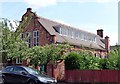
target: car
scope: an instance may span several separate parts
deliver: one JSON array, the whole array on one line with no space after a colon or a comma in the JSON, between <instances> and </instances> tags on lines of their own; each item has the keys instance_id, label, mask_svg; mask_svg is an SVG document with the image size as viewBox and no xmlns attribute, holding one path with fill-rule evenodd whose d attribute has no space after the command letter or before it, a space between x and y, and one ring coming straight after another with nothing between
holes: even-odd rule
<instances>
[{"instance_id":1,"label":"car","mask_svg":"<svg viewBox=\"0 0 120 84\"><path fill-rule=\"evenodd\" d=\"M23 66L7 66L7 67L3 69L0 73L1 73L0 76L0 84L7 84L5 83L10 84L8 83L13 84L56 84L57 82L58 81L54 78L44 74L41 74L36 70L29 67Z\"/></svg>"}]
</instances>

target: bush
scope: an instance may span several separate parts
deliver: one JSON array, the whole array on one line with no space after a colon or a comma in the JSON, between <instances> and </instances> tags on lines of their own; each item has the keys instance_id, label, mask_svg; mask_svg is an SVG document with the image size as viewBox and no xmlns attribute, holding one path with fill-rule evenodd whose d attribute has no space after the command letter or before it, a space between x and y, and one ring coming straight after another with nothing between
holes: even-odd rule
<instances>
[{"instance_id":1,"label":"bush","mask_svg":"<svg viewBox=\"0 0 120 84\"><path fill-rule=\"evenodd\" d=\"M72 70L75 69L85 70L86 69L96 70L97 68L97 70L100 69L117 70L120 70L120 48L117 48L113 50L108 53L109 57L108 55L108 58L103 59L101 58L95 57L91 51L85 51L87 50L82 51L72 52L65 58L65 65L66 69Z\"/></svg>"},{"instance_id":2,"label":"bush","mask_svg":"<svg viewBox=\"0 0 120 84\"><path fill-rule=\"evenodd\" d=\"M80 62L81 58L79 54L74 52L71 52L71 54L70 52L68 56L66 56L65 61L65 67L67 70L80 69Z\"/></svg>"},{"instance_id":3,"label":"bush","mask_svg":"<svg viewBox=\"0 0 120 84\"><path fill-rule=\"evenodd\" d=\"M99 62L100 68L101 69L110 69L108 67L108 63L109 63L108 59L100 59L100 64Z\"/></svg>"},{"instance_id":4,"label":"bush","mask_svg":"<svg viewBox=\"0 0 120 84\"><path fill-rule=\"evenodd\" d=\"M80 51L79 53L73 52L70 53L65 59L65 65L66 69L70 70L77 69L83 70L88 69L93 69L91 70L95 69L99 69L99 58L94 57L92 54L87 51Z\"/></svg>"}]
</instances>

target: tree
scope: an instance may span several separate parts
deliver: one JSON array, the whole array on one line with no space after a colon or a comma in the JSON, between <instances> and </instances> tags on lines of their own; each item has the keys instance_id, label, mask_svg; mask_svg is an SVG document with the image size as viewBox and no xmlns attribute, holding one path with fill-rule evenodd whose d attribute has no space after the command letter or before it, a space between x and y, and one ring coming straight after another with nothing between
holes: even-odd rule
<instances>
[{"instance_id":1,"label":"tree","mask_svg":"<svg viewBox=\"0 0 120 84\"><path fill-rule=\"evenodd\" d=\"M5 23L3 22L0 23L1 37L0 36L1 41L2 45L1 44L2 49L1 49L3 60L4 58L4 62L7 62L5 61L9 59L10 60L20 57L21 58L27 54L25 52L28 48L27 43L21 40L20 35L20 33L19 33L15 31L15 32L10 30L9 26L8 28L7 25L3 24Z\"/></svg>"},{"instance_id":2,"label":"tree","mask_svg":"<svg viewBox=\"0 0 120 84\"><path fill-rule=\"evenodd\" d=\"M54 63L56 63L57 60L64 59L64 54L62 53L67 52L65 51L71 47L67 44L49 44L51 45L40 46L36 46L28 49L27 53L30 53L28 55L23 58L26 59L30 59L32 64L35 65L46 65L51 61Z\"/></svg>"}]
</instances>

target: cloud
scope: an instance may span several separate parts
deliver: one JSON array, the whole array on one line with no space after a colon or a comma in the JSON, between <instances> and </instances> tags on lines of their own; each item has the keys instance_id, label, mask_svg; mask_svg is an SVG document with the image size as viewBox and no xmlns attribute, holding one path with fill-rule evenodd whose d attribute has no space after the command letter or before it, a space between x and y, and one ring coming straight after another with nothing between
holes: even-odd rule
<instances>
[{"instance_id":1,"label":"cloud","mask_svg":"<svg viewBox=\"0 0 120 84\"><path fill-rule=\"evenodd\" d=\"M118 2L119 0L36 0L34 1L34 0L21 0L21 1L24 1L26 4L28 4L29 7L32 7L36 9L38 9L42 7L48 7L49 6L55 5L58 4L59 2L65 3L66 2L67 3L67 2L88 3L88 2L94 2L94 3L112 3L112 2ZM14 0L13 0L14 1ZM17 0L16 1L17 1ZM19 0L18 0L19 1Z\"/></svg>"},{"instance_id":2,"label":"cloud","mask_svg":"<svg viewBox=\"0 0 120 84\"><path fill-rule=\"evenodd\" d=\"M29 7L30 6L30 7L34 7L34 8L41 8L42 7L52 6L52 5L55 5L58 4L60 2L64 3L64 2L78 2L78 3L88 3L88 2L95 2L95 3L111 3L111 2L118 2L119 0L20 0L23 1L28 4ZM14 1L14 0L13 0ZM16 1L17 1L17 0ZM19 1L19 0L18 0Z\"/></svg>"},{"instance_id":3,"label":"cloud","mask_svg":"<svg viewBox=\"0 0 120 84\"><path fill-rule=\"evenodd\" d=\"M107 3L114 2L118 2L120 0L57 0L60 2L75 2L86 3L90 2L101 3Z\"/></svg>"},{"instance_id":4,"label":"cloud","mask_svg":"<svg viewBox=\"0 0 120 84\"><path fill-rule=\"evenodd\" d=\"M0 2L25 2L30 5L36 6L37 8L37 6L40 7L44 7L52 5L54 5L58 2L75 2L86 3L90 2L101 3L108 3L113 2L117 2L120 0L34 0L36 1L32 0L0 0Z\"/></svg>"},{"instance_id":5,"label":"cloud","mask_svg":"<svg viewBox=\"0 0 120 84\"><path fill-rule=\"evenodd\" d=\"M70 24L62 20L58 19L55 19L57 20L53 20L59 23L64 24L70 26L72 26Z\"/></svg>"},{"instance_id":6,"label":"cloud","mask_svg":"<svg viewBox=\"0 0 120 84\"><path fill-rule=\"evenodd\" d=\"M54 5L57 3L57 0L23 0L31 7L37 8L44 7L45 7L49 6Z\"/></svg>"},{"instance_id":7,"label":"cloud","mask_svg":"<svg viewBox=\"0 0 120 84\"><path fill-rule=\"evenodd\" d=\"M0 0L0 3L11 2L24 2L24 0Z\"/></svg>"}]
</instances>

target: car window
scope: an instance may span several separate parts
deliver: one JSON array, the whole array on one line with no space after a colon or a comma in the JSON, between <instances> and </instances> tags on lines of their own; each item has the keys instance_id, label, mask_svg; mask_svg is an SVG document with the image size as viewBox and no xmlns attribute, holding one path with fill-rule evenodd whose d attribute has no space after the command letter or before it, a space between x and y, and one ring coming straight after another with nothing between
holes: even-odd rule
<instances>
[{"instance_id":1,"label":"car window","mask_svg":"<svg viewBox=\"0 0 120 84\"><path fill-rule=\"evenodd\" d=\"M13 71L13 67L7 67L7 69L6 67L4 71L11 72Z\"/></svg>"},{"instance_id":2,"label":"car window","mask_svg":"<svg viewBox=\"0 0 120 84\"><path fill-rule=\"evenodd\" d=\"M31 74L36 74L36 75L40 73L36 70L28 67L25 67L26 70Z\"/></svg>"},{"instance_id":3,"label":"car window","mask_svg":"<svg viewBox=\"0 0 120 84\"><path fill-rule=\"evenodd\" d=\"M13 73L14 72L19 73L23 71L26 72L24 68L20 67L14 67Z\"/></svg>"}]
</instances>

